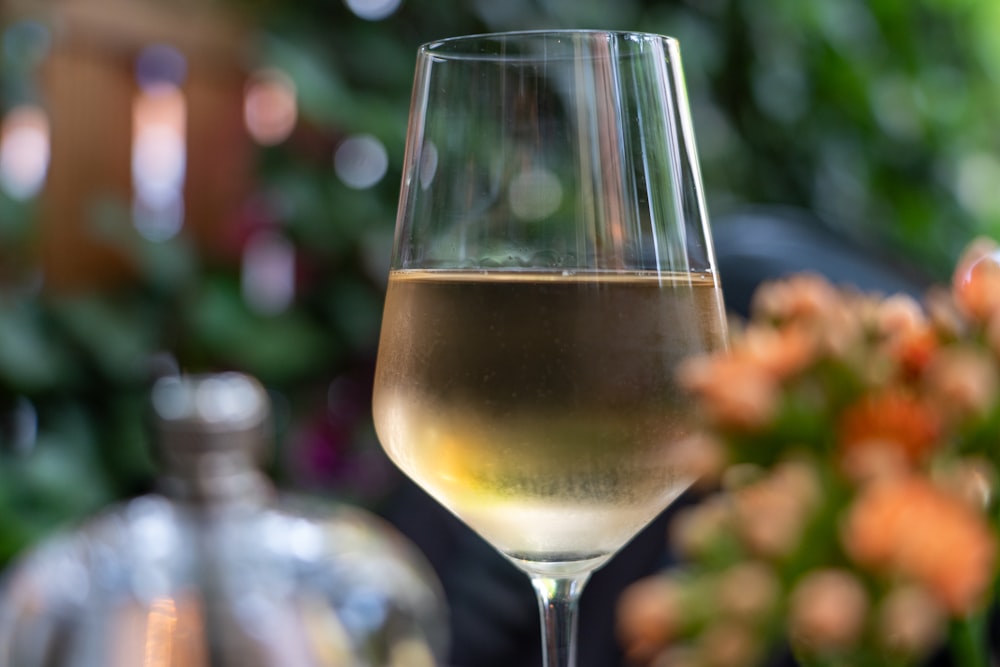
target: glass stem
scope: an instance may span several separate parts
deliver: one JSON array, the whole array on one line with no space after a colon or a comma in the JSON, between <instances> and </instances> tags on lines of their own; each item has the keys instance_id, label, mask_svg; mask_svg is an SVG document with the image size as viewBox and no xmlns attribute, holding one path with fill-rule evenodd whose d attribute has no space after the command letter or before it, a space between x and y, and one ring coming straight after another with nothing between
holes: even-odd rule
<instances>
[{"instance_id":1,"label":"glass stem","mask_svg":"<svg viewBox=\"0 0 1000 667\"><path fill-rule=\"evenodd\" d=\"M536 591L540 609L544 667L576 667L577 629L579 599L583 588L590 575L589 571L574 576L553 578L541 576L532 576L531 581Z\"/></svg>"}]
</instances>

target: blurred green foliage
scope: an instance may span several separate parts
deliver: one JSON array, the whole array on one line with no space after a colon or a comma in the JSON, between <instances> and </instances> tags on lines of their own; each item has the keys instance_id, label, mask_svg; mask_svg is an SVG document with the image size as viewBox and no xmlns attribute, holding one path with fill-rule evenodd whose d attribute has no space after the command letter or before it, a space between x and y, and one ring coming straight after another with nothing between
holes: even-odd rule
<instances>
[{"instance_id":1,"label":"blurred green foliage","mask_svg":"<svg viewBox=\"0 0 1000 667\"><path fill-rule=\"evenodd\" d=\"M175 365L190 371L231 367L255 374L273 390L279 417L279 450L274 470L279 480L376 505L392 480L389 468L379 454L369 422L367 400L399 183L416 46L428 40L472 32L547 27L635 29L674 35L681 41L710 212L717 215L751 204L793 205L811 210L844 233L884 248L942 278L971 235L1000 233L1000 137L994 121L1000 114L1000 4L984 0L468 0L407 0L387 19L367 22L335 0L229 0L255 30L255 65L275 65L291 76L299 93L300 126L289 141L259 150L254 214L276 219L296 250L302 276L294 304L278 314L264 315L247 306L240 290L238 265L203 258L181 237L155 244L131 233L119 207L105 206L98 214L141 269L137 281L114 291L51 299L38 289L42 278L29 261L37 201L19 202L0 192L0 563L35 538L108 502L147 490L152 477L143 407L150 377ZM332 168L333 150L346 136L370 133L385 145L390 168L372 188L352 189L336 178ZM0 72L2 109L36 92L30 84L40 51L31 43L15 43L7 32Z\"/></svg>"}]
</instances>

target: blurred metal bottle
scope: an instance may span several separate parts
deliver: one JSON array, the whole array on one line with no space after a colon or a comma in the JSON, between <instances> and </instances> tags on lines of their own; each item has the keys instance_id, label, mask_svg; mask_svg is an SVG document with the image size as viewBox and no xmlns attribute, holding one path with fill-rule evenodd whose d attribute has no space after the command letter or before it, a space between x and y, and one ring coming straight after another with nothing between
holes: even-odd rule
<instances>
[{"instance_id":1,"label":"blurred metal bottle","mask_svg":"<svg viewBox=\"0 0 1000 667\"><path fill-rule=\"evenodd\" d=\"M110 508L75 531L58 535L27 554L6 574L0 606L0 667L430 667L441 664L446 646L446 609L437 580L411 545L378 519L359 509L312 505L278 496L258 465L269 443L269 400L263 388L249 376L232 374L161 379L151 392L163 491Z\"/></svg>"}]
</instances>

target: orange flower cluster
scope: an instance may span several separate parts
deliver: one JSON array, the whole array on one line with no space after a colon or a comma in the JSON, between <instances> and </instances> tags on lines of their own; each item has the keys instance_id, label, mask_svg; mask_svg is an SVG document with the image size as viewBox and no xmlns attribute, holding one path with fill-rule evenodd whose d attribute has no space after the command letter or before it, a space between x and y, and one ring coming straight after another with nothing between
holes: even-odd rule
<instances>
[{"instance_id":1,"label":"orange flower cluster","mask_svg":"<svg viewBox=\"0 0 1000 667\"><path fill-rule=\"evenodd\" d=\"M936 412L913 394L891 388L880 392L866 394L843 410L835 424L838 432L838 455L842 469L851 477L860 480L878 477L896 470L907 469L924 464L939 444L941 430Z\"/></svg>"},{"instance_id":2,"label":"orange flower cluster","mask_svg":"<svg viewBox=\"0 0 1000 667\"><path fill-rule=\"evenodd\" d=\"M679 513L670 536L688 564L683 570L636 583L621 600L619 631L633 664L751 667L767 656L767 647L790 639L802 659L820 664L882 665L890 654L895 665L917 664L945 638L949 627L983 610L997 576L995 491L1000 469L1000 275L1000 250L993 241L977 240L959 260L949 289L931 289L923 303L903 294L884 297L838 288L817 275L800 275L762 285L755 294L751 320L733 328L729 349L685 363L678 380L695 397L704 428L690 442L712 443L715 476L702 486L719 489L704 501ZM707 648L722 631L731 638L724 651ZM744 601L732 586L754 593Z\"/></svg>"},{"instance_id":3,"label":"orange flower cluster","mask_svg":"<svg viewBox=\"0 0 1000 667\"><path fill-rule=\"evenodd\" d=\"M757 328L747 330L729 354L723 356L696 358L683 365L680 371L680 380L688 389L701 395L704 400L704 406L714 420L740 428L754 428L765 424L772 418L777 407L781 382L808 365L815 355L811 339L804 330L794 327L783 329Z\"/></svg>"},{"instance_id":4,"label":"orange flower cluster","mask_svg":"<svg viewBox=\"0 0 1000 667\"><path fill-rule=\"evenodd\" d=\"M873 484L863 490L848 512L844 528L845 551L857 562L871 568L909 577L926 587L947 610L957 615L968 613L980 604L993 576L992 568L995 560L995 540L988 526L976 509L919 476L907 476Z\"/></svg>"}]
</instances>

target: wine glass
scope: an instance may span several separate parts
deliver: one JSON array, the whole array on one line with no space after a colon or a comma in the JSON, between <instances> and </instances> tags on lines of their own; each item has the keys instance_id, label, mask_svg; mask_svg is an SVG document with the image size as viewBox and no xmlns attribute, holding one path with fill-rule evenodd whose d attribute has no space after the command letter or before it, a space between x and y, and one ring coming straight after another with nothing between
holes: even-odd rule
<instances>
[{"instance_id":1,"label":"wine glass","mask_svg":"<svg viewBox=\"0 0 1000 667\"><path fill-rule=\"evenodd\" d=\"M680 360L724 346L726 323L676 40L660 35L601 31L530 31L450 38L421 46L418 54L403 177L378 356L373 402L378 437L390 457L408 476L529 575L539 598L546 667L574 665L577 602L587 579L693 481L681 444L689 428L690 403L674 380Z\"/></svg>"}]
</instances>

